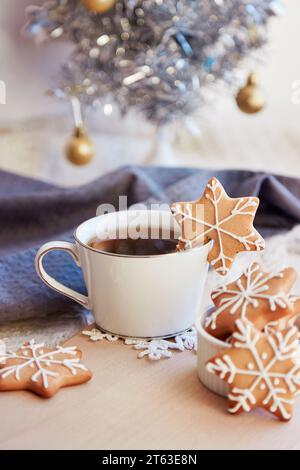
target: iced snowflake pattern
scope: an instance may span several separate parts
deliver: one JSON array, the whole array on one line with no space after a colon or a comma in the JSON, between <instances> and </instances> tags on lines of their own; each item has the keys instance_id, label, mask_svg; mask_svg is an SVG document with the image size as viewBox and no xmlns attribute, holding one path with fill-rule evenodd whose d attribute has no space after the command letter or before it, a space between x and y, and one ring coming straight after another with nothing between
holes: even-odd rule
<instances>
[{"instance_id":1,"label":"iced snowflake pattern","mask_svg":"<svg viewBox=\"0 0 300 470\"><path fill-rule=\"evenodd\" d=\"M229 384L229 392L228 396L231 405L228 411L234 414L244 411L249 412L252 408L262 407L268 409L271 413L275 414L283 420L291 419L294 401L294 397L299 394L300 388L299 332L296 327L287 329L283 331L272 331L267 334L257 331L249 321L236 320L237 331L233 335L232 348L221 353L207 363L207 371L217 375Z\"/></svg>"},{"instance_id":2,"label":"iced snowflake pattern","mask_svg":"<svg viewBox=\"0 0 300 470\"><path fill-rule=\"evenodd\" d=\"M9 360L13 360L14 363L0 369L0 377L4 379L12 375L19 381L21 380L22 372L25 368L30 367L32 370L31 380L36 383L41 377L43 386L46 390L49 386L49 379L58 377L59 373L50 368L59 365L64 366L73 375L77 375L78 370L87 371L88 369L82 364L77 356L78 351L76 346L66 347L58 346L51 351L45 352L43 343L37 344L32 339L30 342L25 344L16 352L9 352L2 355L0 359L5 365Z\"/></svg>"},{"instance_id":3,"label":"iced snowflake pattern","mask_svg":"<svg viewBox=\"0 0 300 470\"><path fill-rule=\"evenodd\" d=\"M214 223L199 217L193 216L193 212L192 207L200 204L200 200L188 203L176 203L172 205L173 212L179 224L183 226L186 222L198 224L200 228L199 233L196 233L192 239L181 237L180 242L187 248L191 248L196 246L207 239L212 239L215 235L218 241L214 245L214 250L217 245L217 256L210 259L211 264L217 272L223 275L228 274L230 267L235 259L229 255L230 251L223 236L234 240L243 247L237 251L255 251L262 250L265 245L263 239L253 227L247 228L244 234L238 234L231 230L228 226L235 218L242 216L250 216L253 220L258 204L254 198L250 197L243 197L236 200L235 206L231 209L229 213L222 218L219 215L220 203L226 195L224 188L217 179L213 178L207 184L204 194L207 203L212 205L214 209ZM204 199L203 206L207 205ZM238 227L239 222L236 220Z\"/></svg>"},{"instance_id":4,"label":"iced snowflake pattern","mask_svg":"<svg viewBox=\"0 0 300 470\"><path fill-rule=\"evenodd\" d=\"M211 297L214 302L225 294L215 311L206 318L205 327L209 327L214 331L217 327L217 322L220 315L224 312L228 310L231 315L236 315L240 313L240 319L246 319L248 307L258 308L262 299L268 302L270 311L273 312L278 308L285 309L292 309L294 302L299 298L288 293L280 292L268 293L270 287L268 283L274 279L284 278L284 270L280 270L276 272L268 273L265 277L258 263L252 262L246 269L240 278L235 281L235 287L230 287L227 285L223 285L215 289L212 293ZM245 277L246 280L245 287L242 282L242 277Z\"/></svg>"}]
</instances>

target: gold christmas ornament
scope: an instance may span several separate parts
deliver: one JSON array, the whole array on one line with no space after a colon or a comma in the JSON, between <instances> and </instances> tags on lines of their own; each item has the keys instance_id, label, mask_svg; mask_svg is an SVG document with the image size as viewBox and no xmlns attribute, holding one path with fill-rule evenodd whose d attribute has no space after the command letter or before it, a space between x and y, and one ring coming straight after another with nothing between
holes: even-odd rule
<instances>
[{"instance_id":1,"label":"gold christmas ornament","mask_svg":"<svg viewBox=\"0 0 300 470\"><path fill-rule=\"evenodd\" d=\"M93 144L83 127L75 127L73 135L69 140L66 145L65 152L66 157L69 161L75 165L84 165L89 163L92 159L94 157L95 151Z\"/></svg>"},{"instance_id":2,"label":"gold christmas ornament","mask_svg":"<svg viewBox=\"0 0 300 470\"><path fill-rule=\"evenodd\" d=\"M257 77L254 73L251 73L248 78L246 85L242 88L241 88L236 97L236 102L238 106L241 111L247 114L254 114L262 110L265 106L266 102L265 97L259 85Z\"/></svg>"},{"instance_id":3,"label":"gold christmas ornament","mask_svg":"<svg viewBox=\"0 0 300 470\"><path fill-rule=\"evenodd\" d=\"M110 10L115 6L116 0L81 0L81 3L89 10L95 13L104 13Z\"/></svg>"}]
</instances>

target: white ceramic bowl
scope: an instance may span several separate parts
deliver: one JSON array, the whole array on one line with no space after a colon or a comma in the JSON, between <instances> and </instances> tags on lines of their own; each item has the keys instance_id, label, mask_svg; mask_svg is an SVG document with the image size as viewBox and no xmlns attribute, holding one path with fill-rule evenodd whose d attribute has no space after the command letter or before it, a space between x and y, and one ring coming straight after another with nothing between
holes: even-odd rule
<instances>
[{"instance_id":1,"label":"white ceramic bowl","mask_svg":"<svg viewBox=\"0 0 300 470\"><path fill-rule=\"evenodd\" d=\"M204 326L205 319L213 309L211 308L204 312L204 314L197 320L196 324L198 340L197 355L197 365L199 378L205 387L217 394L223 396L227 396L228 392L228 385L218 377L206 370L206 362L223 350L229 348L229 344L212 336L205 331Z\"/></svg>"}]
</instances>

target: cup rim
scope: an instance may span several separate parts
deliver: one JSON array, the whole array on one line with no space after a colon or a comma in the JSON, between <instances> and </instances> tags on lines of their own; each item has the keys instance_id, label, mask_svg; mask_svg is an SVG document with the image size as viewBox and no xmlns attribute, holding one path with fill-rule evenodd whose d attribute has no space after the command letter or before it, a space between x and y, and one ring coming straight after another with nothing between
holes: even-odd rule
<instances>
[{"instance_id":1,"label":"cup rim","mask_svg":"<svg viewBox=\"0 0 300 470\"><path fill-rule=\"evenodd\" d=\"M214 308L215 307L211 306L206 309L205 310L203 314L197 319L195 325L198 333L207 341L219 347L224 347L222 348L226 349L230 348L230 344L227 343L209 334L205 329L203 325L205 319L208 313L213 312Z\"/></svg>"},{"instance_id":2,"label":"cup rim","mask_svg":"<svg viewBox=\"0 0 300 470\"><path fill-rule=\"evenodd\" d=\"M185 256L189 254L201 251L208 248L208 245L210 245L214 242L209 241L203 245L198 247L193 248L188 250L180 251L176 251L168 253L159 254L151 255L132 255L113 253L101 250L96 249L90 246L79 239L77 233L84 224L91 221L103 216L104 215L100 215L86 220L83 222L74 230L73 235L76 242L83 247L91 251L99 254L104 255L115 257L136 259L139 258L158 258L174 256ZM123 211L115 211L118 212L125 212Z\"/></svg>"}]
</instances>

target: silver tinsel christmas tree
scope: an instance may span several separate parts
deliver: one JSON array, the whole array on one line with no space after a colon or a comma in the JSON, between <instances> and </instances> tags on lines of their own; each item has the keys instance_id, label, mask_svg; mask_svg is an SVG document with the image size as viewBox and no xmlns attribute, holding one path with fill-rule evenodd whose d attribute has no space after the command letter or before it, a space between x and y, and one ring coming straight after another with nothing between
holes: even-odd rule
<instances>
[{"instance_id":1,"label":"silver tinsel christmas tree","mask_svg":"<svg viewBox=\"0 0 300 470\"><path fill-rule=\"evenodd\" d=\"M139 110L150 120L158 124L165 123L189 114L199 107L204 100L209 86L218 82L229 84L234 80L235 72L243 58L253 51L263 46L267 37L267 24L270 17L281 13L282 8L280 0L112 0L49 0L38 6L29 7L27 11L28 21L25 30L39 42L52 39L63 38L74 43L74 48L68 62L63 65L61 78L54 92L61 97L78 97L83 105L96 104L108 97L118 104L123 114L133 107ZM99 9L102 13L95 12L96 7L102 4L112 7Z\"/></svg>"}]
</instances>

